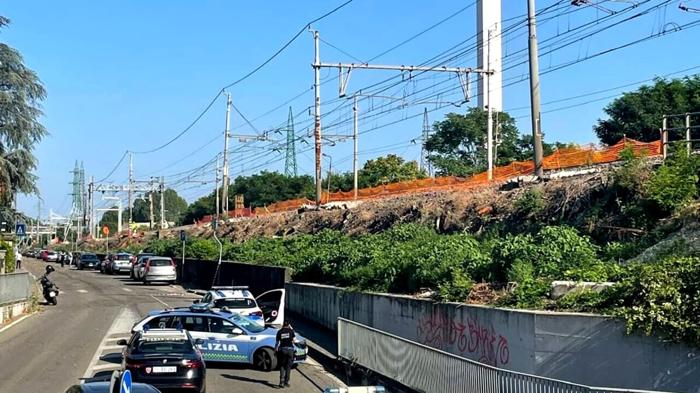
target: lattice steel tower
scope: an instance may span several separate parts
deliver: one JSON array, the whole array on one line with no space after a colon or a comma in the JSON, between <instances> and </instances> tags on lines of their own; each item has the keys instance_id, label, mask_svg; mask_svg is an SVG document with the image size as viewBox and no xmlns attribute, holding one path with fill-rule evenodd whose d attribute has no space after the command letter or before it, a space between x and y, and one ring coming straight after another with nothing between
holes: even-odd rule
<instances>
[{"instance_id":1,"label":"lattice steel tower","mask_svg":"<svg viewBox=\"0 0 700 393\"><path fill-rule=\"evenodd\" d=\"M289 109L287 132L286 157L285 164L285 175L289 177L297 176L297 166L295 146L295 139L294 122L292 108L291 106Z\"/></svg>"},{"instance_id":2,"label":"lattice steel tower","mask_svg":"<svg viewBox=\"0 0 700 393\"><path fill-rule=\"evenodd\" d=\"M430 126L428 118L428 111L426 107L424 110L423 122L422 139L421 137L422 143L421 154L420 169L426 171L429 177L432 177L432 166L428 156L428 152L426 148L426 144L429 137L430 131Z\"/></svg>"}]
</instances>

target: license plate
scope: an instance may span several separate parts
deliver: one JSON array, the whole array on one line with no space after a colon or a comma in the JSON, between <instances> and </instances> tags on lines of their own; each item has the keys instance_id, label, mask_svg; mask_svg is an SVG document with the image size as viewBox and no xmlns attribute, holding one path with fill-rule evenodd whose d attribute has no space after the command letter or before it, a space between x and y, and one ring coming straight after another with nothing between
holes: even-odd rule
<instances>
[{"instance_id":1,"label":"license plate","mask_svg":"<svg viewBox=\"0 0 700 393\"><path fill-rule=\"evenodd\" d=\"M57 294L53 291L52 291L49 293L50 297L55 297L56 295Z\"/></svg>"},{"instance_id":2,"label":"license plate","mask_svg":"<svg viewBox=\"0 0 700 393\"><path fill-rule=\"evenodd\" d=\"M155 366L157 367L153 367L153 373L174 373L177 371L177 367L175 366Z\"/></svg>"}]
</instances>

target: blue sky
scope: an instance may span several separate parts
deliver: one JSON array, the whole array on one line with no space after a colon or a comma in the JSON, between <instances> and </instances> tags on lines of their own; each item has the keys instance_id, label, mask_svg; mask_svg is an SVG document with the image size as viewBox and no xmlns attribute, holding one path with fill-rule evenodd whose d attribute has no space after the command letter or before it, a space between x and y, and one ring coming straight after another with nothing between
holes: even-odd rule
<instances>
[{"instance_id":1,"label":"blue sky","mask_svg":"<svg viewBox=\"0 0 700 393\"><path fill-rule=\"evenodd\" d=\"M50 133L37 147L39 186L47 208L66 215L70 209L70 173L76 160L83 161L88 176L100 179L108 174L126 151L147 151L168 141L190 124L221 88L256 67L312 19L335 7L342 1L203 1L191 2L155 1L69 2L16 0L3 3L0 13L13 21L0 38L23 53L26 64L37 72L48 90L43 121ZM700 52L692 49L700 38L700 29L693 28L653 39L546 74L542 75L543 128L547 141L597 142L591 128L612 96L637 87L613 88L700 65ZM323 39L345 53L322 42L321 57L324 62L350 62L369 59L474 2L470 0L430 2L414 0L355 0L339 12L315 24ZM360 102L361 161L392 152L413 160L420 157L420 144L410 142L421 134L423 108L429 108L431 124L449 111L464 112L471 103L456 107L448 103L459 99L460 90L454 77L442 74L425 74L381 92L396 99L368 98ZM230 89L234 104L253 125L249 126L237 112L232 115L234 133L249 134L285 125L289 106L295 114L297 136L304 136L311 124L313 41L306 31L277 58L252 77ZM134 155L135 177L162 176L190 201L211 191L214 185L194 183L214 179L213 158L223 147L225 100L221 97L193 128L172 144L156 153ZM540 59L542 71L699 19L700 15L679 11L677 1L668 1L669 5L595 35L588 35ZM473 5L421 36L373 61L384 64L420 64L456 45L465 53L446 64L453 66L476 66L475 42L476 19ZM537 35L545 43L568 37L570 28L598 20L601 27L609 13L597 7L576 8L563 2L543 18ZM231 157L231 175L284 168L284 155L272 150L279 142L241 142L234 138ZM505 71L504 99L504 108L517 118L521 133L530 132L528 109L529 101L526 63ZM337 99L337 71L323 71L322 93L324 125L340 124L325 131L334 134L351 134L351 102ZM525 1L503 0L504 27L517 24L503 39L506 62L520 63L518 50L526 48ZM398 74L384 71L358 71L353 75L347 92L372 91L366 87ZM324 148L340 170L351 170L351 140ZM310 144L297 143L299 173L313 174L312 139L302 138ZM36 196L21 196L19 208L35 216ZM107 181L121 182L127 179L126 159ZM628 6L623 2L597 0L607 9L618 11ZM640 7L614 21L663 2L639 0ZM545 103L601 90L610 91L550 104ZM555 0L538 0L540 10L559 2ZM205 165L186 179L180 173ZM684 3L700 7L700 1L692 0ZM541 54L553 48L541 45ZM282 135L270 133L270 138L280 139ZM280 105L294 97L298 97L288 105ZM407 97L402 108L399 97ZM678 75L698 72L699 68Z\"/></svg>"}]
</instances>

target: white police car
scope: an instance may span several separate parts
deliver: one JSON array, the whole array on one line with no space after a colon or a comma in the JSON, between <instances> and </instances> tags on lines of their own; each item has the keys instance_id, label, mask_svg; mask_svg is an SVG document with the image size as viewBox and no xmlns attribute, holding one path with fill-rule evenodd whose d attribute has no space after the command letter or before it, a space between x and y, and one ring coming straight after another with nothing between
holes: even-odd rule
<instances>
[{"instance_id":1,"label":"white police car","mask_svg":"<svg viewBox=\"0 0 700 393\"><path fill-rule=\"evenodd\" d=\"M211 310L206 304L195 304L189 307L152 311L143 319L134 325L132 332L143 331L147 324L149 329L158 328L171 328L188 330L195 340L201 339L200 349L205 361L244 363L250 364L261 370L269 371L277 368L277 361L274 349L278 329L273 327L266 327L234 312L218 311ZM307 358L307 347L305 339L297 335L295 342L295 363L302 363Z\"/></svg>"},{"instance_id":2,"label":"white police car","mask_svg":"<svg viewBox=\"0 0 700 393\"><path fill-rule=\"evenodd\" d=\"M268 325L281 326L284 319L284 313L285 289L277 289L265 292L257 297L254 297L247 286L215 286L204 295L202 299L194 302L196 304L207 305L214 310L226 309L247 317L253 321L263 325Z\"/></svg>"}]
</instances>

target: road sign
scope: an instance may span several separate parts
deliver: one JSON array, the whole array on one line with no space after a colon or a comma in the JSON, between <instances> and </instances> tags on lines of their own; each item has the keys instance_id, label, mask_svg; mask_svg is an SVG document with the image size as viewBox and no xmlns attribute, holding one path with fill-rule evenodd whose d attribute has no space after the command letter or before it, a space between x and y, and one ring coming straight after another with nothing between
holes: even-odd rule
<instances>
[{"instance_id":1,"label":"road sign","mask_svg":"<svg viewBox=\"0 0 700 393\"><path fill-rule=\"evenodd\" d=\"M22 237L26 236L26 229L25 224L21 224L20 223L16 224L16 232L15 232L17 236Z\"/></svg>"},{"instance_id":2,"label":"road sign","mask_svg":"<svg viewBox=\"0 0 700 393\"><path fill-rule=\"evenodd\" d=\"M185 230L180 230L179 234L180 238L181 241L185 242L186 240L186 234Z\"/></svg>"},{"instance_id":3,"label":"road sign","mask_svg":"<svg viewBox=\"0 0 700 393\"><path fill-rule=\"evenodd\" d=\"M103 226L102 231L102 233L106 236L108 236L110 232L109 227L107 226Z\"/></svg>"},{"instance_id":4,"label":"road sign","mask_svg":"<svg viewBox=\"0 0 700 393\"><path fill-rule=\"evenodd\" d=\"M120 389L119 393L130 393L132 389L132 379L130 371L127 368L122 375L121 380Z\"/></svg>"}]
</instances>

